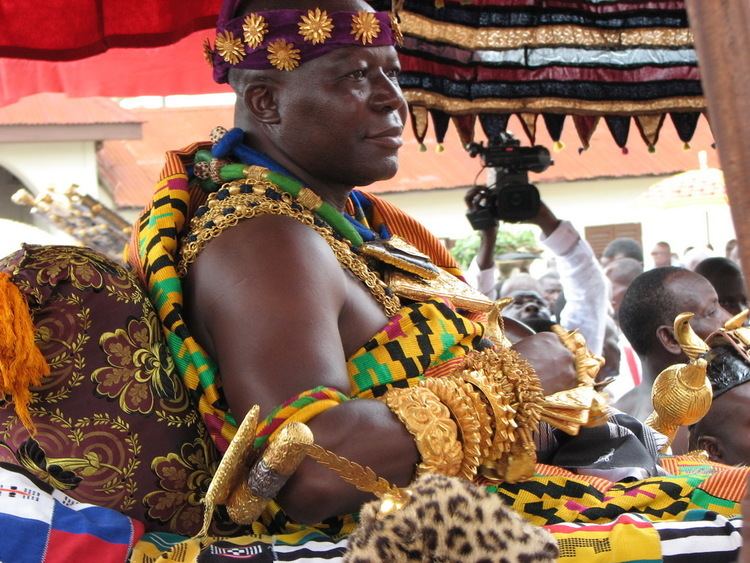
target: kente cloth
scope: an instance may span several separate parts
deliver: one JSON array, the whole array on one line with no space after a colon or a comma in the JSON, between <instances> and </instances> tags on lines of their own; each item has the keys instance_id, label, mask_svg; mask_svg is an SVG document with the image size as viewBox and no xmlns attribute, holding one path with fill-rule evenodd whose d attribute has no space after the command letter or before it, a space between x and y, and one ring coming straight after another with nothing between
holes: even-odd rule
<instances>
[{"instance_id":1,"label":"kente cloth","mask_svg":"<svg viewBox=\"0 0 750 563\"><path fill-rule=\"evenodd\" d=\"M23 468L0 462L0 527L3 531L3 538L0 542L0 561L11 563L60 563L74 561L81 563L120 563L125 562L132 547L144 533L143 524L112 509L79 502L39 479Z\"/></svg>"},{"instance_id":2,"label":"kente cloth","mask_svg":"<svg viewBox=\"0 0 750 563\"><path fill-rule=\"evenodd\" d=\"M33 438L20 422L10 402L0 402L0 460L18 465L77 501L116 510L144 523L147 530L191 535L201 528L203 509L201 501L217 465L219 457L174 366L159 326L159 319L138 280L124 268L92 250L76 247L29 245L0 261L0 271L7 273L26 299L35 327L37 345L48 362L52 374L31 390L30 415L38 430ZM215 532L234 533L239 528L219 517Z\"/></svg>"},{"instance_id":3,"label":"kente cloth","mask_svg":"<svg viewBox=\"0 0 750 563\"><path fill-rule=\"evenodd\" d=\"M234 434L237 425L220 393L217 366L191 334L183 313L182 283L177 273L179 240L197 207L206 201L207 195L197 184L189 182L189 170L192 166L196 150L211 148L207 143L192 145L180 151L169 152L152 200L135 225L133 239L127 253L127 259L144 284L157 311L172 357L187 389L198 406L199 411L216 447L223 452ZM369 204L371 227L377 230L382 223L387 223L390 232L403 237L432 259L434 264L458 275L460 270L451 255L427 229L393 206L372 195L364 194L364 198ZM349 211L354 212L354 204L350 201Z\"/></svg>"}]
</instances>

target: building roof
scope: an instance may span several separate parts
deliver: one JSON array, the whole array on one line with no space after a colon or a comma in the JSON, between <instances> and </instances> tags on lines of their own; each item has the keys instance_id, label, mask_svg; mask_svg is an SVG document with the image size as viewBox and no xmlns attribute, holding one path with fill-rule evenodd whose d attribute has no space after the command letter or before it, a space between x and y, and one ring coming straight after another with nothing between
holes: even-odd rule
<instances>
[{"instance_id":1,"label":"building roof","mask_svg":"<svg viewBox=\"0 0 750 563\"><path fill-rule=\"evenodd\" d=\"M108 98L68 98L64 94L52 93L45 93L25 97L10 105L0 107L0 142L19 142L79 140L100 140L118 138L131 138L140 136L140 120L129 111L122 108L114 101Z\"/></svg>"},{"instance_id":2,"label":"building roof","mask_svg":"<svg viewBox=\"0 0 750 563\"><path fill-rule=\"evenodd\" d=\"M17 102L8 106L0 107L0 126L17 125L72 125L95 124L128 123L138 122L137 118L129 111L122 108L114 101L108 98L101 97L85 98L68 98L64 94L52 93L46 93L24 97Z\"/></svg>"},{"instance_id":3,"label":"building roof","mask_svg":"<svg viewBox=\"0 0 750 563\"><path fill-rule=\"evenodd\" d=\"M233 107L215 107L130 110L143 124L143 139L122 141L116 140L106 141L98 154L100 177L103 183L111 192L117 207L142 207L149 200L153 186L158 177L165 152L206 138L215 125L231 126ZM564 150L552 153L555 164L542 174L530 174L530 181L538 183L646 176L663 176L698 167L698 151L707 149L709 166L718 166L718 157L711 145L713 139L706 120L701 118L690 148L685 150L670 121L665 124L655 153L649 153L647 147L637 136L637 130L633 124L627 155L614 143L603 121L592 137L589 149L578 154L579 141L572 123L568 123L563 133ZM485 180L479 159L471 158L462 147L454 127L449 128L442 152L436 152L436 143L430 143L431 133L427 135L427 150L423 152L408 126L405 130L405 144L400 153L400 170L395 178L374 184L366 189L371 193L386 193L466 187ZM551 148L553 143L540 121L536 142ZM524 144L529 144L514 116L508 126Z\"/></svg>"}]
</instances>

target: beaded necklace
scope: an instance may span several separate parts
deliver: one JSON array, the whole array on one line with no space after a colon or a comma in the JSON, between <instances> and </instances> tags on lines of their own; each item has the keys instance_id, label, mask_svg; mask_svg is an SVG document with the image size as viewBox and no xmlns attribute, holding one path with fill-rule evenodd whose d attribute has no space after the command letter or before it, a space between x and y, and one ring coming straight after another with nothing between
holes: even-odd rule
<instances>
[{"instance_id":1,"label":"beaded necklace","mask_svg":"<svg viewBox=\"0 0 750 563\"><path fill-rule=\"evenodd\" d=\"M300 182L280 173L256 166L246 166L242 164L229 164L221 167L219 174L223 181L232 181L246 179L253 183L269 181L282 190L298 200L301 204L324 220L338 234L350 242L355 249L360 247L364 242L362 237L352 224L337 210L331 205L323 200L312 190L303 186Z\"/></svg>"}]
</instances>

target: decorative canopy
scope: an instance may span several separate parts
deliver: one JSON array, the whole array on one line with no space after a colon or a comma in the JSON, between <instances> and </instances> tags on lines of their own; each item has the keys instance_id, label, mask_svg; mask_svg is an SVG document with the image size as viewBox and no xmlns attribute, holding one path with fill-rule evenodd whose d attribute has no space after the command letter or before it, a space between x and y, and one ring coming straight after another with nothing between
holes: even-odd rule
<instances>
[{"instance_id":1,"label":"decorative canopy","mask_svg":"<svg viewBox=\"0 0 750 563\"><path fill-rule=\"evenodd\" d=\"M573 122L584 150L597 126L604 121L616 143L625 150L632 121L650 149L656 144L663 121L668 113L684 143L689 142L705 105L692 37L683 0L477 0L473 2L408 0L399 2L401 25L405 38L401 51L402 73L400 81L411 106L413 126L418 139L426 137L430 121L439 143L452 122L466 143L473 138L477 120L489 139L505 129L510 115L518 114L530 142L534 143L539 117L555 141L559 141L563 127Z\"/></svg>"},{"instance_id":2,"label":"decorative canopy","mask_svg":"<svg viewBox=\"0 0 750 563\"><path fill-rule=\"evenodd\" d=\"M431 122L433 135L439 143L452 122L466 142L473 138L477 122L489 138L504 130L511 114L519 115L529 141L533 144L539 119L557 142L564 127L574 125L582 148L586 148L593 132L603 121L617 144L625 150L633 122L647 146L654 147L668 113L684 143L689 142L705 106L693 43L683 0L392 0L373 0L376 9L398 8L405 41L400 51L403 68L401 84L411 104L413 127L418 139L425 139ZM0 58L0 83L0 104L9 103L23 95L41 91L65 91L77 95L123 96L215 92L219 87L210 84L210 69L202 65L203 52L193 31L214 28L221 0L143 0L137 3L121 0L51 0L44 2L0 2ZM160 47L130 54L128 47ZM62 24L59 14L76 14ZM179 51L170 44L179 40L185 47ZM199 33L213 39L213 30Z\"/></svg>"}]
</instances>

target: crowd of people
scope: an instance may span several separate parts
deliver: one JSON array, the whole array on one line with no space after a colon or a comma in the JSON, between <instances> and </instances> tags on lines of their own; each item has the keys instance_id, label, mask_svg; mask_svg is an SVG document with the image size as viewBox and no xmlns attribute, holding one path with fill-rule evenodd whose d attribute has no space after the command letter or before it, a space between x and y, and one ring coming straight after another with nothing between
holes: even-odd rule
<instances>
[{"instance_id":1,"label":"crowd of people","mask_svg":"<svg viewBox=\"0 0 750 563\"><path fill-rule=\"evenodd\" d=\"M579 232L542 203L531 219L542 231L542 243L556 258L557 274L509 278L498 289L506 308L470 288L449 252L422 225L382 199L354 188L395 176L407 110L398 82L398 23L389 12L377 12L362 0L234 0L223 2L215 46L206 46L217 82L228 82L237 94L234 128L215 127L208 140L169 153L151 202L136 223L125 269L84 248L27 247L0 262L0 290L11 313L0 318L13 377L3 377L0 419L2 493L21 489L48 512L28 526L33 511L19 494L0 495L0 524L9 531L0 546L1 560L30 561L29 551L67 555L86 548L107 561L199 561L202 549L213 562L262 555L268 560L344 557L346 561L589 561L676 561L687 552L693 560L726 561L738 555L746 469L727 466L747 462L743 437L731 434L722 414L743 409L750 340L724 306L746 307L740 270L725 263L701 263L702 273L667 264L642 273L642 250L632 241L615 241L599 261ZM672 438L643 423L650 410L650 384L665 366L689 360L673 325L676 314L692 312L692 330L712 351L704 357L719 415L709 412L672 445L678 452L683 441L705 449L708 457L660 455ZM476 258L481 291L496 287L491 227ZM611 380L629 382L608 399L603 394ZM481 188L466 194L469 207L482 201ZM654 259L665 260L671 251L662 245Z\"/></svg>"}]
</instances>

